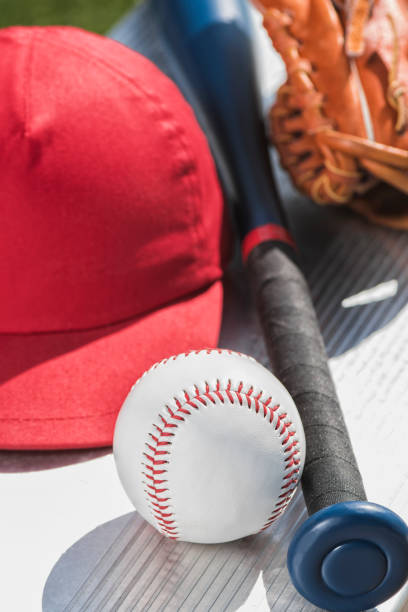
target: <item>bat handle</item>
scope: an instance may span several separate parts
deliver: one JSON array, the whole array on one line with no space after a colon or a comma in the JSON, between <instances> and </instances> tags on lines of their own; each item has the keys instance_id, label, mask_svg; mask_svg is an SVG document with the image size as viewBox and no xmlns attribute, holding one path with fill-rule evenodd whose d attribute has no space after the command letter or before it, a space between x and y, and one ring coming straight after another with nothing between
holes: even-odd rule
<instances>
[{"instance_id":1,"label":"bat handle","mask_svg":"<svg viewBox=\"0 0 408 612\"><path fill-rule=\"evenodd\" d=\"M297 531L289 547L287 562L293 584L303 596L320 607L341 612L352 612L369 609L388 599L400 589L408 577L408 528L399 516L385 507L365 501L349 501L332 505L317 512L308 518Z\"/></svg>"},{"instance_id":2,"label":"bat handle","mask_svg":"<svg viewBox=\"0 0 408 612\"><path fill-rule=\"evenodd\" d=\"M288 555L288 568L294 585L305 598L322 608L339 611L354 611L370 608L389 598L402 586L408 576L408 527L395 513L381 506L367 502L363 484L356 462L328 365L325 348L306 281L287 245L277 245L270 241L255 246L248 256L247 262L268 351L274 371L293 397L301 416L306 438L306 457L302 479L302 486L307 508L311 515L296 533L290 545Z\"/></svg>"}]
</instances>

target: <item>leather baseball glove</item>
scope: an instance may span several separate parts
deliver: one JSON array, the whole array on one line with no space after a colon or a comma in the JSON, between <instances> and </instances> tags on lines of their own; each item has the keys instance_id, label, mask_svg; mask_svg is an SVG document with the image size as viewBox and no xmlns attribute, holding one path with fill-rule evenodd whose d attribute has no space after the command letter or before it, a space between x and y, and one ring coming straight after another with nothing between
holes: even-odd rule
<instances>
[{"instance_id":1,"label":"leather baseball glove","mask_svg":"<svg viewBox=\"0 0 408 612\"><path fill-rule=\"evenodd\" d=\"M264 25L276 49L285 62L288 76L286 83L278 90L276 102L270 111L271 131L283 165L289 172L296 186L319 204L348 205L375 222L398 228L408 229L408 100L406 88L408 81L408 0L346 0L342 2L329 0L253 0L264 16Z\"/></svg>"}]
</instances>

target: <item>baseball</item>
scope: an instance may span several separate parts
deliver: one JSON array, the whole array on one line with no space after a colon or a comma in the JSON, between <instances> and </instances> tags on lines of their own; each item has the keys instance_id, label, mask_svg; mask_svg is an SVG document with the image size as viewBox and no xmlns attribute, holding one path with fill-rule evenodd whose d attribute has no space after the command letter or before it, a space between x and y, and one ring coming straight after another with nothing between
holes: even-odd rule
<instances>
[{"instance_id":1,"label":"baseball","mask_svg":"<svg viewBox=\"0 0 408 612\"><path fill-rule=\"evenodd\" d=\"M115 427L113 449L117 470L125 491L139 513L162 534L173 539L199 543L218 543L239 539L267 528L284 512L294 493L301 476L305 455L305 440L301 420L291 396L275 376L253 358L227 350L216 349L195 351L171 357L154 365L134 384L119 413Z\"/></svg>"}]
</instances>

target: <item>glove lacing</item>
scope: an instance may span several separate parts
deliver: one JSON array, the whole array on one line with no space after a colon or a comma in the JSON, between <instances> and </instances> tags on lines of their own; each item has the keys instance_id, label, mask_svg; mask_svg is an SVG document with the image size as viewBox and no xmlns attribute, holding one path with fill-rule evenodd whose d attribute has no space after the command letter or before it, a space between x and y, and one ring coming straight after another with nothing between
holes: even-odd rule
<instances>
[{"instance_id":1,"label":"glove lacing","mask_svg":"<svg viewBox=\"0 0 408 612\"><path fill-rule=\"evenodd\" d=\"M299 43L291 34L289 29L292 23L292 16L274 8L264 9L264 23L278 52L284 58L288 74L288 82L279 89L276 102L271 111L272 137L281 153L283 166L290 170L297 186L309 193L314 200L322 204L330 203L339 204L349 203L354 195L364 193L380 179L408 194L408 152L398 148L385 145L363 138L339 132L331 119L325 116L323 108L323 96L316 88L313 82L313 67L307 59L300 57ZM346 34L345 47L349 57L356 57L364 51L364 25L372 10L373 0L346 0L347 5L342 7L346 16ZM407 113L403 87L398 80L398 67L400 52L397 30L392 16L388 15L393 33L393 59L388 78L387 102L397 111L395 128L399 133L407 127ZM388 220L381 218L381 223Z\"/></svg>"}]
</instances>

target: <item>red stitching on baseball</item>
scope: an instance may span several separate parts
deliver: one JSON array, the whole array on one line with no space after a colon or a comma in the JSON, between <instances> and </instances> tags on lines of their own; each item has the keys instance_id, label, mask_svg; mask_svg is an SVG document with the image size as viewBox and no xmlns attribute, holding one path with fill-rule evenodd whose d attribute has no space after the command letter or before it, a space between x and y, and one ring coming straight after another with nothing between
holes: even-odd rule
<instances>
[{"instance_id":1,"label":"red stitching on baseball","mask_svg":"<svg viewBox=\"0 0 408 612\"><path fill-rule=\"evenodd\" d=\"M284 460L287 462L298 463L300 459L296 460L296 455L300 453L299 449L296 449L296 450ZM285 451L288 452L289 448Z\"/></svg>"},{"instance_id":2,"label":"red stitching on baseball","mask_svg":"<svg viewBox=\"0 0 408 612\"><path fill-rule=\"evenodd\" d=\"M171 409L170 407L166 405L166 407L171 417L175 419L180 421L184 421L184 418L180 416L175 414ZM178 411L180 411L180 408L178 408Z\"/></svg>"},{"instance_id":3,"label":"red stitching on baseball","mask_svg":"<svg viewBox=\"0 0 408 612\"><path fill-rule=\"evenodd\" d=\"M174 433L168 432L164 432L163 429L156 425L154 425L154 426L160 434L161 435L170 436L174 436Z\"/></svg>"},{"instance_id":4,"label":"red stitching on baseball","mask_svg":"<svg viewBox=\"0 0 408 612\"><path fill-rule=\"evenodd\" d=\"M168 505L164 506L161 506L159 503L155 502L151 502L153 506L154 506L160 510L160 511L168 509L169 507Z\"/></svg>"},{"instance_id":5,"label":"red stitching on baseball","mask_svg":"<svg viewBox=\"0 0 408 612\"><path fill-rule=\"evenodd\" d=\"M225 391L228 398L231 404L232 403L233 405L234 401L232 395L229 389L227 388ZM242 400L240 403L242 404Z\"/></svg>"},{"instance_id":6,"label":"red stitching on baseball","mask_svg":"<svg viewBox=\"0 0 408 612\"><path fill-rule=\"evenodd\" d=\"M286 506L287 504L288 499L289 499L287 495L285 493L285 495L281 501L277 502L276 506L276 510L275 512L281 509L282 506Z\"/></svg>"},{"instance_id":7,"label":"red stitching on baseball","mask_svg":"<svg viewBox=\"0 0 408 612\"><path fill-rule=\"evenodd\" d=\"M244 384L241 380L237 389L232 389L232 383L229 378L226 388L222 392L220 379L216 381L215 389L211 389L209 384L205 381L205 392L200 391L198 384L194 386L194 395L192 399L187 391L183 390L186 404L198 410L201 405L208 405L207 400L215 404L214 394L223 405L226 398L234 405L234 394L243 406L243 395L246 399L249 410L254 406L257 415L262 404L264 419L269 414L269 423L272 423L276 413L275 430L279 432L280 437L286 436L281 443L285 454L285 473L281 487L281 493L270 515L260 531L264 530L274 523L283 512L290 501L297 487L300 469L295 467L300 464L300 458L295 458L301 451L296 447L299 443L297 439L290 440L297 433L289 428L293 425L291 421L284 421L287 417L286 413L277 414L280 404L271 406L272 396L262 400L263 391L259 392L257 396L252 396L254 389L252 385L247 392L243 391ZM161 505L170 500L170 497L160 497L169 489L157 487L167 483L166 479L155 480L154 476L168 473L166 469L156 470L155 466L169 463L156 457L171 453L159 450L160 446L173 444L171 440L163 440L162 437L171 437L175 435L167 429L178 427L179 423L171 423L170 418L179 422L186 420L178 412L189 417L192 413L185 409L179 399L174 397L176 410L172 410L167 404L166 407L169 417L168 421L159 413L162 427L152 424L158 435L149 434L155 446L146 443L152 454L143 453L150 464L142 464L146 470L150 470L151 474L143 473L153 485L146 482L145 494L150 498L151 510L160 531L172 539L177 540L179 536L175 518L170 505ZM234 354L234 352L216 349L216 352ZM187 356L192 353L197 354L203 351L191 351L183 355ZM209 355L213 350L205 350ZM163 360L162 365L169 360Z\"/></svg>"},{"instance_id":8,"label":"red stitching on baseball","mask_svg":"<svg viewBox=\"0 0 408 612\"><path fill-rule=\"evenodd\" d=\"M165 498L161 499L157 498L157 496L153 494L148 491L146 491L147 495L148 495L153 499L160 502L167 501L169 500L169 498Z\"/></svg>"},{"instance_id":9,"label":"red stitching on baseball","mask_svg":"<svg viewBox=\"0 0 408 612\"><path fill-rule=\"evenodd\" d=\"M289 447L288 446L286 450L288 451L292 449L292 448L298 444L298 440L294 440L295 441L292 441L291 445Z\"/></svg>"},{"instance_id":10,"label":"red stitching on baseball","mask_svg":"<svg viewBox=\"0 0 408 612\"><path fill-rule=\"evenodd\" d=\"M283 442L282 440L282 445L284 446L289 441L291 437L295 435L295 432L291 431L288 431L287 436Z\"/></svg>"},{"instance_id":11,"label":"red stitching on baseball","mask_svg":"<svg viewBox=\"0 0 408 612\"><path fill-rule=\"evenodd\" d=\"M216 390L215 393L220 400L222 404L223 402L224 404L224 399L220 391L218 390Z\"/></svg>"},{"instance_id":12,"label":"red stitching on baseball","mask_svg":"<svg viewBox=\"0 0 408 612\"><path fill-rule=\"evenodd\" d=\"M191 412L183 408L178 409L184 414L189 415L191 415Z\"/></svg>"},{"instance_id":13,"label":"red stitching on baseball","mask_svg":"<svg viewBox=\"0 0 408 612\"><path fill-rule=\"evenodd\" d=\"M280 498L284 498L293 492L294 492L295 489L290 489L292 490L287 491L279 496ZM281 488L283 489L284 488L284 484Z\"/></svg>"},{"instance_id":14,"label":"red stitching on baseball","mask_svg":"<svg viewBox=\"0 0 408 612\"><path fill-rule=\"evenodd\" d=\"M284 475L283 479L287 479L294 475L295 474L299 472L299 468L292 470L292 472L291 472L285 476Z\"/></svg>"},{"instance_id":15,"label":"red stitching on baseball","mask_svg":"<svg viewBox=\"0 0 408 612\"><path fill-rule=\"evenodd\" d=\"M216 403L215 399L213 397L210 393L211 392L206 392L205 394L205 398L206 397L214 404Z\"/></svg>"},{"instance_id":16,"label":"red stitching on baseball","mask_svg":"<svg viewBox=\"0 0 408 612\"><path fill-rule=\"evenodd\" d=\"M175 424L169 423L161 416L163 415L159 415L162 421L164 426L167 427L176 427L179 425Z\"/></svg>"}]
</instances>

